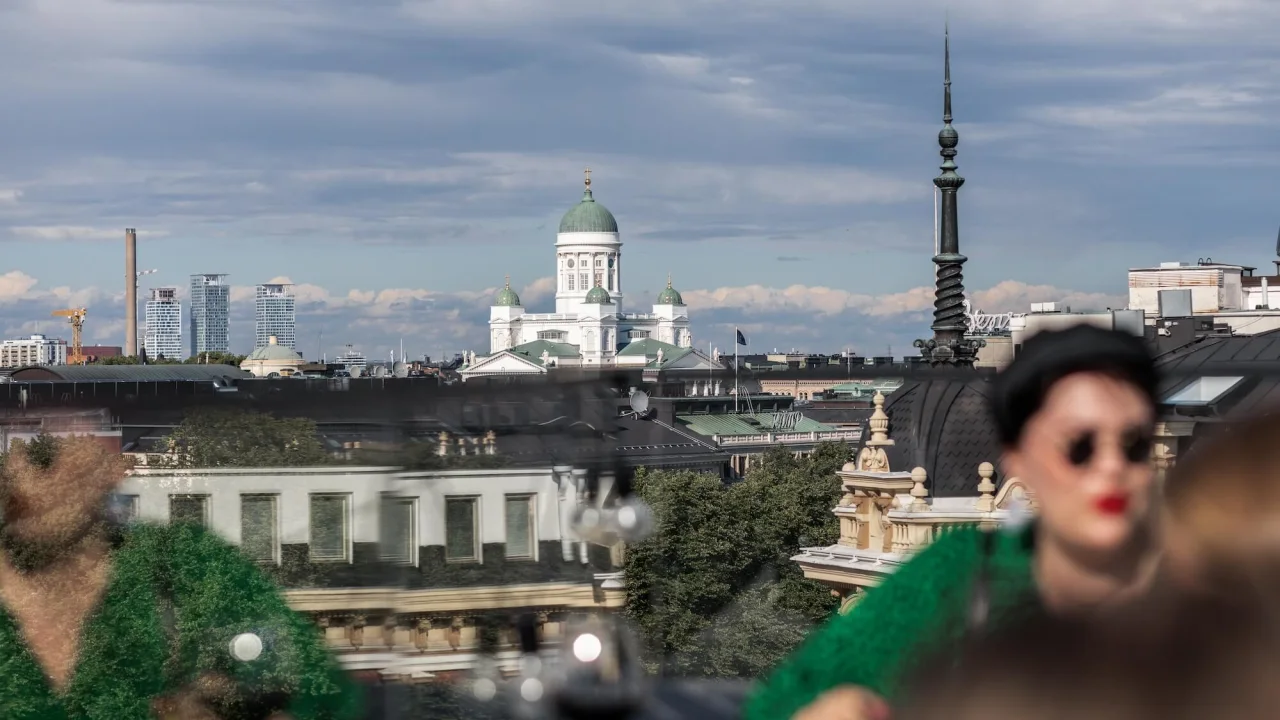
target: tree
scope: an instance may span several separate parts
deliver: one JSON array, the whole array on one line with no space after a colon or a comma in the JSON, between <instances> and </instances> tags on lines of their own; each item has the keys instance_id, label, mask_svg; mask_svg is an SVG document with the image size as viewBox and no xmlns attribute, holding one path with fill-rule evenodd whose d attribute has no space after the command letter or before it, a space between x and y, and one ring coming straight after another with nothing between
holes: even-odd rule
<instances>
[{"instance_id":1,"label":"tree","mask_svg":"<svg viewBox=\"0 0 1280 720\"><path fill-rule=\"evenodd\" d=\"M229 352L213 351L195 354L183 361L186 364L224 364L239 367L246 357L245 355L239 355Z\"/></svg>"},{"instance_id":2,"label":"tree","mask_svg":"<svg viewBox=\"0 0 1280 720\"><path fill-rule=\"evenodd\" d=\"M330 464L334 461L318 439L315 422L305 419L279 418L252 411L199 408L188 411L183 420L169 437L171 452L158 463L162 466L181 468L247 467L299 467Z\"/></svg>"},{"instance_id":3,"label":"tree","mask_svg":"<svg viewBox=\"0 0 1280 720\"><path fill-rule=\"evenodd\" d=\"M656 526L652 537L627 549L625 568L627 595L625 613L644 640L649 664L669 674L754 677L771 667L794 647L814 625L829 616L838 605L826 587L806 579L791 558L804 546L832 544L838 537L838 522L832 513L842 491L835 471L852 456L845 444L824 443L802 460L781 446L768 451L741 482L726 486L715 476L685 471L639 472L635 491L654 509Z\"/></svg>"}]
</instances>

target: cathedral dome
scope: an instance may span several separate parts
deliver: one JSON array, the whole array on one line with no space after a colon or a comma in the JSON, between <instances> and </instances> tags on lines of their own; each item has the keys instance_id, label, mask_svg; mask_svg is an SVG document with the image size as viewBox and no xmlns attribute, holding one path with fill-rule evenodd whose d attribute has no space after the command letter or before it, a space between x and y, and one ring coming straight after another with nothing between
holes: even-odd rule
<instances>
[{"instance_id":1,"label":"cathedral dome","mask_svg":"<svg viewBox=\"0 0 1280 720\"><path fill-rule=\"evenodd\" d=\"M998 467L1002 451L994 421L989 409L989 374L976 371L971 379L923 377L909 380L889 395L884 408L890 419L889 433L896 445L888 449L889 461L894 470L909 470L922 466L928 474L929 494L934 497L965 497L978 495L979 465L989 461ZM996 480L998 486L1005 478L1000 474Z\"/></svg>"},{"instance_id":2,"label":"cathedral dome","mask_svg":"<svg viewBox=\"0 0 1280 720\"><path fill-rule=\"evenodd\" d=\"M565 214L560 222L559 233L577 233L581 232L600 233L618 233L618 226L616 220L610 211L594 200L590 185L591 183L589 173L585 182L586 186L582 200Z\"/></svg>"},{"instance_id":3,"label":"cathedral dome","mask_svg":"<svg viewBox=\"0 0 1280 720\"><path fill-rule=\"evenodd\" d=\"M608 292L602 287L598 285L590 290L586 295L585 299L585 303L590 304L612 304L612 300Z\"/></svg>"},{"instance_id":4,"label":"cathedral dome","mask_svg":"<svg viewBox=\"0 0 1280 720\"><path fill-rule=\"evenodd\" d=\"M657 298L656 304L661 305L667 305L682 306L684 303L681 294L673 288L670 275L665 289L661 291Z\"/></svg>"},{"instance_id":5,"label":"cathedral dome","mask_svg":"<svg viewBox=\"0 0 1280 720\"><path fill-rule=\"evenodd\" d=\"M517 293L510 288L509 278L507 278L505 287L496 294L493 303L494 306L508 307L518 307L522 304Z\"/></svg>"}]
</instances>

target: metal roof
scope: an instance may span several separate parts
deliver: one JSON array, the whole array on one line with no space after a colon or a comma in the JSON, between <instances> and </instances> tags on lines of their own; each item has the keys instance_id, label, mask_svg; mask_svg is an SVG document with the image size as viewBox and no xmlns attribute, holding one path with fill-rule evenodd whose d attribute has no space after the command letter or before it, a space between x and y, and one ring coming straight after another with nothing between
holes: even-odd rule
<instances>
[{"instance_id":1,"label":"metal roof","mask_svg":"<svg viewBox=\"0 0 1280 720\"><path fill-rule=\"evenodd\" d=\"M764 413L742 413L732 414L678 415L677 421L694 432L704 436L758 435L770 432L818 432L833 431L837 429L806 417L801 416L793 428L782 430L773 429L774 418L772 414Z\"/></svg>"},{"instance_id":2,"label":"metal roof","mask_svg":"<svg viewBox=\"0 0 1280 720\"><path fill-rule=\"evenodd\" d=\"M235 380L253 378L252 374L232 365L218 364L161 364L157 365L96 365L34 366L14 370L10 378L12 382L34 381L98 382L169 381L209 381L227 379Z\"/></svg>"}]
</instances>

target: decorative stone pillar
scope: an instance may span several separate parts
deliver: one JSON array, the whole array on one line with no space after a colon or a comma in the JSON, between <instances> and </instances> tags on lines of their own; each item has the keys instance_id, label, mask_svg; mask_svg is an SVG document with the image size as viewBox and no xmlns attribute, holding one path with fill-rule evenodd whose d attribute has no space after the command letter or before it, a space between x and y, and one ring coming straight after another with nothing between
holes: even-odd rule
<instances>
[{"instance_id":1,"label":"decorative stone pillar","mask_svg":"<svg viewBox=\"0 0 1280 720\"><path fill-rule=\"evenodd\" d=\"M484 435L484 451L486 455L492 455L496 454L496 433L491 430Z\"/></svg>"},{"instance_id":2,"label":"decorative stone pillar","mask_svg":"<svg viewBox=\"0 0 1280 720\"><path fill-rule=\"evenodd\" d=\"M366 625L366 617L361 615L353 617L350 623L348 636L351 646L356 649L360 649L363 645L364 637L364 629Z\"/></svg>"},{"instance_id":3,"label":"decorative stone pillar","mask_svg":"<svg viewBox=\"0 0 1280 720\"><path fill-rule=\"evenodd\" d=\"M911 477L913 484L910 495L913 499L909 507L910 511L915 512L921 512L928 511L930 507L927 501L928 493L925 484L927 480L927 471L922 467L917 467L912 470Z\"/></svg>"},{"instance_id":4,"label":"decorative stone pillar","mask_svg":"<svg viewBox=\"0 0 1280 720\"><path fill-rule=\"evenodd\" d=\"M437 453L439 456L444 457L449 455L451 444L451 440L449 434L446 432L441 432L438 436L438 441L439 445Z\"/></svg>"},{"instance_id":5,"label":"decorative stone pillar","mask_svg":"<svg viewBox=\"0 0 1280 720\"><path fill-rule=\"evenodd\" d=\"M454 650L458 650L462 643L463 617L454 617L450 623L447 632L447 639L450 647Z\"/></svg>"},{"instance_id":6,"label":"decorative stone pillar","mask_svg":"<svg viewBox=\"0 0 1280 720\"><path fill-rule=\"evenodd\" d=\"M991 512L995 509L994 496L996 488L992 480L994 473L994 466L989 462L984 462L979 465L978 472L981 479L977 489L980 494L976 507L979 512Z\"/></svg>"}]
</instances>

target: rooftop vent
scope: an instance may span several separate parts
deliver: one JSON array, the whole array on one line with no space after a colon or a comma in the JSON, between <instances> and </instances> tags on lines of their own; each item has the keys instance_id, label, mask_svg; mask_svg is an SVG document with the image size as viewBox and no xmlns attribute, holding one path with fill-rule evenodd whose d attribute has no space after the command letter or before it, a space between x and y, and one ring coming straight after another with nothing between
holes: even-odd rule
<instances>
[{"instance_id":1,"label":"rooftop vent","mask_svg":"<svg viewBox=\"0 0 1280 720\"><path fill-rule=\"evenodd\" d=\"M1160 268L1176 268L1185 267L1184 263L1175 261L1176 262L1164 262L1160 263Z\"/></svg>"}]
</instances>

